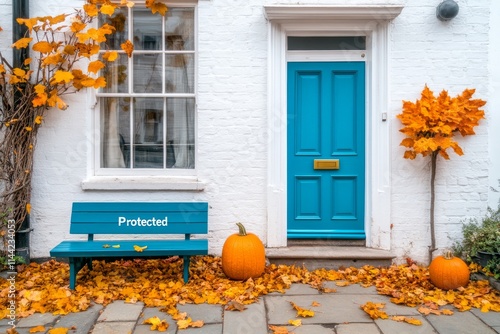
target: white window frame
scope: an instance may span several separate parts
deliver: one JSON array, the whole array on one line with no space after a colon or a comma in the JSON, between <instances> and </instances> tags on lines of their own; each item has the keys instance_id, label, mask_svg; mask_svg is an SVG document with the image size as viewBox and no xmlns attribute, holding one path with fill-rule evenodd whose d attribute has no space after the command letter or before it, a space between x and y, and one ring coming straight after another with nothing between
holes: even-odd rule
<instances>
[{"instance_id":1,"label":"white window frame","mask_svg":"<svg viewBox=\"0 0 500 334\"><path fill-rule=\"evenodd\" d=\"M288 35L317 36L321 34L336 36L358 34L367 36L371 41L367 43L366 78L366 177L365 218L366 246L390 250L391 245L390 220L390 183L389 124L386 120L388 110L389 82L388 65L389 43L389 22L398 16L403 9L403 5L342 6L332 5L307 6L303 5L270 5L263 8L269 22L268 29L268 126L269 135L267 200L267 247L287 247L287 110L286 63L294 55L286 50L286 39ZM334 61L337 57L330 53L319 52L314 55L317 59Z\"/></svg>"},{"instance_id":2,"label":"white window frame","mask_svg":"<svg viewBox=\"0 0 500 334\"><path fill-rule=\"evenodd\" d=\"M90 148L88 157L89 165L87 173L88 177L82 181L81 186L83 190L173 190L202 191L206 185L197 178L198 154L198 118L197 114L198 52L198 0L178 0L166 3L169 8L194 8L194 59L195 63L194 72L194 92L189 94L168 94L167 98L184 97L195 98L195 168L191 169L161 168L157 169L135 168L102 168L101 164L100 107L99 98L104 97L127 97L131 94L107 94L89 90L91 104L93 111L91 120L93 132L93 138L89 141L94 144ZM164 94L133 94L134 97L165 97ZM134 1L137 6L143 6L145 1Z\"/></svg>"}]
</instances>

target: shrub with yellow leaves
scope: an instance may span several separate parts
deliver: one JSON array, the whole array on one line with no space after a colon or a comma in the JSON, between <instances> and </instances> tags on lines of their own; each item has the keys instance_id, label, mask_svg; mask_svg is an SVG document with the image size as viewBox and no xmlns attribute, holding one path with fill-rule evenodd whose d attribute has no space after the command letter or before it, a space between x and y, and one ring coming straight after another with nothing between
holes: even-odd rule
<instances>
[{"instance_id":1,"label":"shrub with yellow leaves","mask_svg":"<svg viewBox=\"0 0 500 334\"><path fill-rule=\"evenodd\" d=\"M116 52L104 52L103 61L95 59L109 37L115 33L116 27L112 24L106 23L96 26L93 22L99 15L112 16L117 8L125 6L134 7L134 1L123 0L119 2L108 0L87 0L83 7L70 14L17 19L17 23L24 29L24 36L12 44L12 48L21 54L19 58L15 56L12 64L0 53L0 93L2 97L0 105L0 130L2 134L0 141L0 177L1 181L0 216L6 219L14 219L17 230L29 212L27 208L30 200L34 150L38 129L42 124L46 110L53 108L64 110L68 107L63 96L85 88L98 89L106 86L106 79L98 74L107 64L116 60L118 55ZM146 0L145 5L154 14L166 15L167 7L161 0ZM123 49L130 58L133 52L133 44L128 40Z\"/></svg>"}]
</instances>

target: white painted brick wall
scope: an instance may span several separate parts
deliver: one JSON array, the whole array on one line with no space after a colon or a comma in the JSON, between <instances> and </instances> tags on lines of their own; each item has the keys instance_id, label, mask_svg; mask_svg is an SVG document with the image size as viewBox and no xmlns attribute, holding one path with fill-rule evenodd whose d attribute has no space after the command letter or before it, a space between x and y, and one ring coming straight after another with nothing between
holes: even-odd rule
<instances>
[{"instance_id":1,"label":"white painted brick wall","mask_svg":"<svg viewBox=\"0 0 500 334\"><path fill-rule=\"evenodd\" d=\"M393 118L401 112L402 100L414 100L418 98L422 89L426 83L437 95L443 88L454 96L466 88L476 88L476 98L488 99L488 59L489 31L488 21L490 1L460 2L460 11L458 16L450 22L441 22L434 17L436 1L408 1L402 13L392 24L391 90L392 138L392 204L391 221L393 225L392 248L399 257L410 256L421 261L427 258L427 247L430 243L429 215L430 199L430 159L420 157L413 161L402 159L404 148L398 146L403 137L398 131L401 127L400 122ZM485 121L477 129L477 136L457 139L464 150L464 155L460 157L451 152L449 161L439 158L437 163L435 215L436 227L436 242L439 249L449 246L461 235L461 222L463 218L483 215L487 205L489 167L488 163L487 130Z\"/></svg>"},{"instance_id":2,"label":"white painted brick wall","mask_svg":"<svg viewBox=\"0 0 500 334\"><path fill-rule=\"evenodd\" d=\"M210 253L220 254L222 244L229 234L236 232L235 222L240 221L266 241L267 115L267 24L263 12L263 5L278 4L296 4L295 0L263 1L212 0L199 2L198 137L198 177L208 184L203 192L164 191L81 191L80 182L89 176L92 154L92 124L91 95L84 93L71 97L69 110L50 110L40 132L36 155L32 204L33 210L32 257L45 257L53 246L68 237L70 206L73 201L179 201L202 200L210 203ZM391 55L389 60L390 80L390 97L389 122L391 127L392 249L400 257L409 256L425 262L429 241L429 160L420 158L410 162L402 158L404 149L398 145L403 136L398 132L400 125L394 116L401 112L401 100L416 100L426 82L436 93L445 87L454 96L468 86L477 88L477 97L487 99L492 96L489 86L488 51L490 40L488 23L490 0L460 1L460 14L453 20L444 24L435 18L436 0L407 0L387 3L402 3L406 7L390 26ZM464 218L483 214L487 205L491 168L488 147L488 130L485 121L477 130L477 136L458 139L466 154L460 158L452 153L450 162L439 158L436 184L437 196L436 200L437 246L446 247L460 234L460 222ZM64 1L47 0L30 2L32 15L54 14L81 5L82 1ZM385 1L373 0L357 1L305 0L300 4L378 4ZM0 25L8 32L3 22L10 18L9 1L0 0ZM497 18L500 11L496 5ZM372 226L374 232L379 226Z\"/></svg>"}]
</instances>

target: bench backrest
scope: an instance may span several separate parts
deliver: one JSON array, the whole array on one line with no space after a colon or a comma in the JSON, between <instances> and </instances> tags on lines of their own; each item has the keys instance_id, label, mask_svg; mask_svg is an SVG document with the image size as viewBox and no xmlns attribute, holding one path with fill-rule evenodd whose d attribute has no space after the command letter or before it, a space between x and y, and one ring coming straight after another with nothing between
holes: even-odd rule
<instances>
[{"instance_id":1,"label":"bench backrest","mask_svg":"<svg viewBox=\"0 0 500 334\"><path fill-rule=\"evenodd\" d=\"M75 202L72 207L70 234L77 234L191 234L208 234L208 203L204 202L84 202Z\"/></svg>"}]
</instances>

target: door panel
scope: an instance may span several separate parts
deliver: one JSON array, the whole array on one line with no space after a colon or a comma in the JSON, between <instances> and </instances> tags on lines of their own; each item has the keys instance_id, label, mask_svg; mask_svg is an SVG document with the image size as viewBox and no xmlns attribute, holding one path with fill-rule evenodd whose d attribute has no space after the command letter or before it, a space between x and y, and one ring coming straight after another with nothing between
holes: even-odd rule
<instances>
[{"instance_id":1,"label":"door panel","mask_svg":"<svg viewBox=\"0 0 500 334\"><path fill-rule=\"evenodd\" d=\"M364 62L288 62L288 122L287 166L288 209L288 238L343 238L364 239L364 196L365 154L364 149L365 135L365 79ZM329 166L336 169L314 169L316 159L318 166Z\"/></svg>"}]
</instances>

